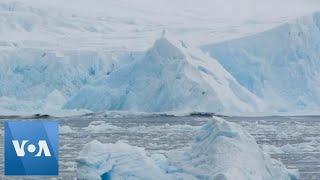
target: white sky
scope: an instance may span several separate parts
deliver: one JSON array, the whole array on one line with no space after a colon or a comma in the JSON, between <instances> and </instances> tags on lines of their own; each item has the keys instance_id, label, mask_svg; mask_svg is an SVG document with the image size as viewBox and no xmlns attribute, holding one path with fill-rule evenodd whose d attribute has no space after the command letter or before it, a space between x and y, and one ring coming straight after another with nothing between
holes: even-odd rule
<instances>
[{"instance_id":1,"label":"white sky","mask_svg":"<svg viewBox=\"0 0 320 180\"><path fill-rule=\"evenodd\" d=\"M189 11L193 13L200 13L212 17L249 18L259 16L273 17L286 16L295 16L312 12L313 11L320 10L320 1L316 0L25 0L22 2L37 6L44 6L68 9L80 13L91 15L99 14L112 15L118 15L136 12L159 12L173 14L183 11ZM15 0L2 0L5 1L17 1ZM127 10L128 12L123 12L123 10Z\"/></svg>"}]
</instances>

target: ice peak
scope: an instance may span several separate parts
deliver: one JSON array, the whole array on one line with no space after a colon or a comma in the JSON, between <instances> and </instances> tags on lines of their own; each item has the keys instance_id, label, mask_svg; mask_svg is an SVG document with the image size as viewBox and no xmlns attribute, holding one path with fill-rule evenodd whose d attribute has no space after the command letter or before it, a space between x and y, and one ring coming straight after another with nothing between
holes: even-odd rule
<instances>
[{"instance_id":1,"label":"ice peak","mask_svg":"<svg viewBox=\"0 0 320 180\"><path fill-rule=\"evenodd\" d=\"M153 56L160 57L164 59L185 59L185 56L183 52L179 47L179 46L174 43L173 41L169 41L168 39L163 36L162 37L155 41L154 45L153 46L149 51L149 53L153 55Z\"/></svg>"}]
</instances>

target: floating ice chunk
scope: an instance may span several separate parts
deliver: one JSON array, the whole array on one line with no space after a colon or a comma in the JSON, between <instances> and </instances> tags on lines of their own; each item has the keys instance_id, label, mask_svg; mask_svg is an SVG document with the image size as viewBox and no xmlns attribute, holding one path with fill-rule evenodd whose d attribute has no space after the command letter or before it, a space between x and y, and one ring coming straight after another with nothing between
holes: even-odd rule
<instances>
[{"instance_id":1,"label":"floating ice chunk","mask_svg":"<svg viewBox=\"0 0 320 180\"><path fill-rule=\"evenodd\" d=\"M254 138L246 132L237 124L228 122L220 118L215 117L202 127L198 133L192 146L167 153L167 157L160 154L154 154L148 156L144 149L128 145L123 143L109 144L103 144L97 141L87 144L81 152L78 161L78 178L83 179L181 179L219 179L231 180L235 179L246 180L284 180L297 179L297 175L290 173L281 162L271 159L268 155L264 154L256 143Z\"/></svg>"},{"instance_id":2,"label":"floating ice chunk","mask_svg":"<svg viewBox=\"0 0 320 180\"><path fill-rule=\"evenodd\" d=\"M97 141L92 141L84 147L84 148L81 152L77 162L78 172L78 179L96 180L119 179L139 179L144 180L155 179L170 179L170 175L168 175L161 169L155 163L151 158L147 156L145 151L143 149L119 142L115 144L103 144Z\"/></svg>"},{"instance_id":3,"label":"floating ice chunk","mask_svg":"<svg viewBox=\"0 0 320 180\"><path fill-rule=\"evenodd\" d=\"M245 131L238 125L234 123L228 122L220 118L216 117L203 126L196 137L193 146L181 152L170 154L171 162L182 169L182 172L188 172L201 179L242 179L249 180L247 179L255 180L259 179L263 180L284 179L290 179L290 176L295 176L290 174L286 168L279 162L270 158L268 155L264 154L256 143L254 138Z\"/></svg>"},{"instance_id":4,"label":"floating ice chunk","mask_svg":"<svg viewBox=\"0 0 320 180\"><path fill-rule=\"evenodd\" d=\"M62 126L59 128L59 132L62 134L66 134L75 133L76 131L69 126L68 126L64 125L66 126Z\"/></svg>"},{"instance_id":5,"label":"floating ice chunk","mask_svg":"<svg viewBox=\"0 0 320 180\"><path fill-rule=\"evenodd\" d=\"M92 122L86 127L83 129L91 133L104 133L108 131L121 131L125 130L120 127L112 125L103 121L94 121Z\"/></svg>"}]
</instances>

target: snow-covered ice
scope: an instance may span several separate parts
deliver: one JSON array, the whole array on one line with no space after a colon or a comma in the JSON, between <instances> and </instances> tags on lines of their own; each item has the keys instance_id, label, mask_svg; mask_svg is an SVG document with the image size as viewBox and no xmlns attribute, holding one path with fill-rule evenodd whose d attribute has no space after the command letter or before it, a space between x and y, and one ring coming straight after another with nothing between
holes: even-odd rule
<instances>
[{"instance_id":1,"label":"snow-covered ice","mask_svg":"<svg viewBox=\"0 0 320 180\"><path fill-rule=\"evenodd\" d=\"M245 131L238 125L224 120L216 117L207 122L197 134L193 146L169 152L165 155L161 154L149 154L143 149L120 142L113 144L103 144L97 141L93 141L87 144L80 153L77 163L78 171L78 178L83 179L140 179L231 179L260 180L287 179L296 179L297 175L293 174L286 169L282 163L271 158L262 151L256 143L254 138Z\"/></svg>"}]
</instances>

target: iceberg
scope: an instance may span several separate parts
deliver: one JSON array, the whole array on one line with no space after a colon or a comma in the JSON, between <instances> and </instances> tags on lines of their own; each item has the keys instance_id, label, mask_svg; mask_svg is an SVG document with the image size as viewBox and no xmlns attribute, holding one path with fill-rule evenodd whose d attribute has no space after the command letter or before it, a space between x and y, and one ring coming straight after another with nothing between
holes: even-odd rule
<instances>
[{"instance_id":1,"label":"iceberg","mask_svg":"<svg viewBox=\"0 0 320 180\"><path fill-rule=\"evenodd\" d=\"M176 153L171 153L169 157L171 163L180 168L180 171L190 173L194 176L200 179L234 179L255 180L259 179L268 180L279 179L283 180L288 179L294 179L298 177L287 170L282 163L271 158L263 152L253 137L243 130L240 125L226 121L222 118L214 117L213 119L203 126L196 136L194 144L190 147Z\"/></svg>"},{"instance_id":2,"label":"iceberg","mask_svg":"<svg viewBox=\"0 0 320 180\"><path fill-rule=\"evenodd\" d=\"M80 153L77 162L77 173L79 179L88 179L92 180L97 179L220 179L231 180L235 179L248 180L289 180L297 179L298 175L293 173L286 169L282 163L269 157L268 155L264 153L256 143L254 138L245 131L238 125L217 117L214 117L202 127L196 136L192 146L181 149L168 152L164 154L150 153L146 152L143 148L132 146L122 142L118 142L114 144L103 144L97 141L93 141L87 144Z\"/></svg>"},{"instance_id":3,"label":"iceberg","mask_svg":"<svg viewBox=\"0 0 320 180\"><path fill-rule=\"evenodd\" d=\"M156 112L179 111L199 111L224 113L247 112L256 112L263 111L265 107L264 103L256 96L251 93L243 87L215 60L204 54L200 50L191 47L182 41L177 41L162 37L154 42L154 44L142 57L135 60L132 63L120 68L111 74L103 77L85 86L64 105L65 109L76 109L80 108L87 109L94 111L108 111L120 110L136 112Z\"/></svg>"}]
</instances>

